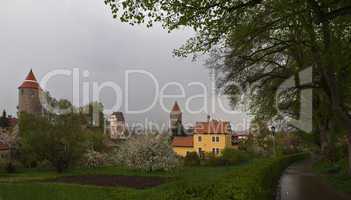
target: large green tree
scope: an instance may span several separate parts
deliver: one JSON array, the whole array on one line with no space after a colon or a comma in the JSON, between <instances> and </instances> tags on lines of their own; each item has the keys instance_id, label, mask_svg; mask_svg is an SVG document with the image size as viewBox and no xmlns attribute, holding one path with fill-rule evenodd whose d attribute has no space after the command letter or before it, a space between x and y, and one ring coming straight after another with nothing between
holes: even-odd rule
<instances>
[{"instance_id":1,"label":"large green tree","mask_svg":"<svg viewBox=\"0 0 351 200\"><path fill-rule=\"evenodd\" d=\"M71 113L62 115L50 116L38 116L22 113L19 122L20 144L20 153L23 160L30 162L37 162L46 160L50 162L53 167L59 172L61 172L70 167L81 158L87 147L81 124L79 115Z\"/></svg>"},{"instance_id":2,"label":"large green tree","mask_svg":"<svg viewBox=\"0 0 351 200\"><path fill-rule=\"evenodd\" d=\"M277 86L286 76L295 75L295 87L290 89L284 94L292 94L283 98L285 106L290 104L289 109L294 111L298 105L294 100L299 91L312 88L318 88L316 97L322 102L315 107L322 108L321 104L329 107L323 116L314 118L321 121L328 114L332 114L332 119L339 122L349 134L349 150L350 172L351 174L351 152L350 77L350 46L351 2L347 0L201 0L124 0L120 1L110 0L105 0L105 4L109 4L115 17L131 24L144 23L150 26L155 22L161 22L165 28L171 31L182 26L192 27L197 33L195 37L188 40L186 44L174 53L179 56L185 56L195 53L204 53L216 48L225 53L225 63L219 67L225 74L222 80L226 85L232 81L238 80L242 83L257 83L261 89L256 92L256 102L260 105L268 104L272 101L264 97L271 97L275 92ZM299 84L298 72L311 66L315 69L314 80L313 84ZM227 91L235 94L237 89L233 87L226 87ZM262 109L266 106L259 106L255 108ZM226 52L227 48L231 49Z\"/></svg>"}]
</instances>

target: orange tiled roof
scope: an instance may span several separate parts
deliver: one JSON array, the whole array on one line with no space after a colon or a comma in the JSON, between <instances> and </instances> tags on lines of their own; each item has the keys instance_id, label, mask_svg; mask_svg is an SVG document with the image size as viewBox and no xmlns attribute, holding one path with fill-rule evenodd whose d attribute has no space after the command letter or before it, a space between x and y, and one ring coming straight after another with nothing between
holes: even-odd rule
<instances>
[{"instance_id":1,"label":"orange tiled roof","mask_svg":"<svg viewBox=\"0 0 351 200\"><path fill-rule=\"evenodd\" d=\"M20 87L19 85L19 89L26 88L37 89L41 88L40 87L34 74L32 70L31 70L27 76L25 80L21 85Z\"/></svg>"},{"instance_id":2,"label":"orange tiled roof","mask_svg":"<svg viewBox=\"0 0 351 200\"><path fill-rule=\"evenodd\" d=\"M193 136L186 136L184 137L174 137L172 141L172 146L175 147L193 147Z\"/></svg>"},{"instance_id":3,"label":"orange tiled roof","mask_svg":"<svg viewBox=\"0 0 351 200\"><path fill-rule=\"evenodd\" d=\"M241 136L250 135L250 130L244 130L242 131L235 131L234 134L235 135Z\"/></svg>"},{"instance_id":4,"label":"orange tiled roof","mask_svg":"<svg viewBox=\"0 0 351 200\"><path fill-rule=\"evenodd\" d=\"M222 121L213 120L206 122L197 122L195 126L194 134L229 134L231 131L230 123L226 121Z\"/></svg>"},{"instance_id":5,"label":"orange tiled roof","mask_svg":"<svg viewBox=\"0 0 351 200\"><path fill-rule=\"evenodd\" d=\"M5 144L0 144L0 151L4 151L9 150L9 146Z\"/></svg>"},{"instance_id":6,"label":"orange tiled roof","mask_svg":"<svg viewBox=\"0 0 351 200\"><path fill-rule=\"evenodd\" d=\"M17 119L15 118L11 118L13 117L9 118L9 123L11 127L14 127L17 123Z\"/></svg>"}]
</instances>

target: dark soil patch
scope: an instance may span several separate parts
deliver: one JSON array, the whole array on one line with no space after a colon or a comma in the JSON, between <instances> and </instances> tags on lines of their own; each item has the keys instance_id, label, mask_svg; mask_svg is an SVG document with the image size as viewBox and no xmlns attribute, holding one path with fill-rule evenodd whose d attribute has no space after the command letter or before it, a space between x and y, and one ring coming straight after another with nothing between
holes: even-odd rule
<instances>
[{"instance_id":1,"label":"dark soil patch","mask_svg":"<svg viewBox=\"0 0 351 200\"><path fill-rule=\"evenodd\" d=\"M90 175L88 176L72 176L62 177L52 180L53 182L64 183L70 183L86 185L105 186L117 186L128 187L138 189L142 189L154 187L158 186L164 183L168 180L167 178L157 177L150 177L130 176L126 176L104 175Z\"/></svg>"}]
</instances>

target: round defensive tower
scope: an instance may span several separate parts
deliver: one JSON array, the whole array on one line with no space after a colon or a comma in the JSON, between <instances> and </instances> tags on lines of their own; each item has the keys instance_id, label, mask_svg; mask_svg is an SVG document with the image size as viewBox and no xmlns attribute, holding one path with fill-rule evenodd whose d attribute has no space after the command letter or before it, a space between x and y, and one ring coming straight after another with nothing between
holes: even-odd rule
<instances>
[{"instance_id":1,"label":"round defensive tower","mask_svg":"<svg viewBox=\"0 0 351 200\"><path fill-rule=\"evenodd\" d=\"M34 74L32 70L31 70L22 84L18 87L19 93L19 100L18 111L19 113L24 112L30 114L42 114L43 109L40 100L41 89Z\"/></svg>"}]
</instances>

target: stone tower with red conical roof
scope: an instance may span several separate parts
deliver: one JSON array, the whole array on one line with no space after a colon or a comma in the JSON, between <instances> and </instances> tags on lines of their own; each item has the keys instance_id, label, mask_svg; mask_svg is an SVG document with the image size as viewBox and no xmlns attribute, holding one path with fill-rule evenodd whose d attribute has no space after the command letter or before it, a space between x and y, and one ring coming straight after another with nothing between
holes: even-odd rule
<instances>
[{"instance_id":1,"label":"stone tower with red conical roof","mask_svg":"<svg viewBox=\"0 0 351 200\"><path fill-rule=\"evenodd\" d=\"M182 122L182 113L180 108L177 102L175 102L170 114L170 129L173 136L185 136L185 134Z\"/></svg>"},{"instance_id":2,"label":"stone tower with red conical roof","mask_svg":"<svg viewBox=\"0 0 351 200\"><path fill-rule=\"evenodd\" d=\"M20 113L24 112L30 114L42 114L43 110L42 103L41 105L40 98L41 92L42 92L38 82L32 70L30 70L30 71L23 83L19 86L18 91L19 89L19 99L18 112Z\"/></svg>"},{"instance_id":3,"label":"stone tower with red conical roof","mask_svg":"<svg viewBox=\"0 0 351 200\"><path fill-rule=\"evenodd\" d=\"M170 114L170 127L172 130L177 129L178 125L182 123L182 113L178 104L176 100L176 102L174 104Z\"/></svg>"}]
</instances>

